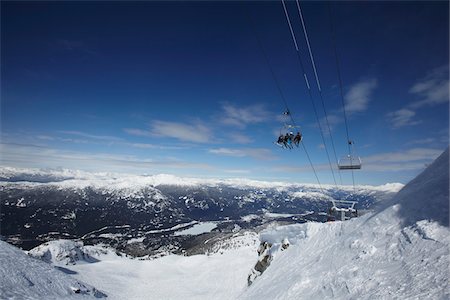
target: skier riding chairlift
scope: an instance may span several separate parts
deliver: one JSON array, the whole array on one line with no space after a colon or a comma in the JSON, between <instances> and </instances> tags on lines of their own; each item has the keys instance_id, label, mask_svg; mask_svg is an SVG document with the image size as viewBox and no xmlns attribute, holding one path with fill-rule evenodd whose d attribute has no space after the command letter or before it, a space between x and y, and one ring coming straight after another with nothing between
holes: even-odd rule
<instances>
[{"instance_id":1,"label":"skier riding chairlift","mask_svg":"<svg viewBox=\"0 0 450 300\"><path fill-rule=\"evenodd\" d=\"M302 141L302 136L300 132L297 132L297 133L293 140L294 144L298 147L300 142Z\"/></svg>"}]
</instances>

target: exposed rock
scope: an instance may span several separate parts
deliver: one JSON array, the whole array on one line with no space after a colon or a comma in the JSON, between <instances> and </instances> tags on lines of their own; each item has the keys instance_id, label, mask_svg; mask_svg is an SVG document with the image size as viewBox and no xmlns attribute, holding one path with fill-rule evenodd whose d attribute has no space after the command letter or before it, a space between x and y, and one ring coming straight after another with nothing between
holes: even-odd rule
<instances>
[{"instance_id":1,"label":"exposed rock","mask_svg":"<svg viewBox=\"0 0 450 300\"><path fill-rule=\"evenodd\" d=\"M271 262L273 257L272 256L270 252L270 250L272 246L272 244L265 241L260 243L260 245L257 251L259 256L257 263L255 265L251 271L248 277L248 286L250 286L258 276L259 276L267 269Z\"/></svg>"}]
</instances>

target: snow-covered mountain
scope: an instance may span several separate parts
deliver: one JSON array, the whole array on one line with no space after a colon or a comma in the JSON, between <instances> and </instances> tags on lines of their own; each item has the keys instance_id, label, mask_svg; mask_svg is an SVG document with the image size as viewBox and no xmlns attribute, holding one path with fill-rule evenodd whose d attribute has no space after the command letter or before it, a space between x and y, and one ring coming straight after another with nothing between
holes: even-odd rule
<instances>
[{"instance_id":1,"label":"snow-covered mountain","mask_svg":"<svg viewBox=\"0 0 450 300\"><path fill-rule=\"evenodd\" d=\"M86 299L105 298L107 295L99 291L93 287L57 269L46 263L28 256L22 251L0 240L0 299L81 299Z\"/></svg>"},{"instance_id":2,"label":"snow-covered mountain","mask_svg":"<svg viewBox=\"0 0 450 300\"><path fill-rule=\"evenodd\" d=\"M106 173L92 173L70 170L47 170L0 168L0 183L2 235L7 237L8 242L29 249L49 240L82 238L89 243L107 242L121 251L139 256L148 254L163 243L181 247L184 242L184 238L171 235L180 224L193 224L200 221L219 221L216 231L231 232L236 225L242 228L251 228L262 224L268 220L279 219L292 222L304 222L308 220L325 221L327 217L319 213L327 211L330 199L358 200L358 210L371 207L374 203L388 199L401 188L402 184L389 184L381 186L357 186L356 193L351 186L323 186L323 190L318 185L277 182L267 182L238 179L217 180L213 179L181 178L169 175L144 176ZM140 239L145 243L144 247L137 248L129 243L129 239ZM169 237L154 239L157 232ZM153 240L148 240L150 234Z\"/></svg>"},{"instance_id":3,"label":"snow-covered mountain","mask_svg":"<svg viewBox=\"0 0 450 300\"><path fill-rule=\"evenodd\" d=\"M339 299L446 299L450 296L449 285L449 261L450 231L448 222L449 206L449 154L448 150L429 167L400 191L395 197L382 203L377 209L358 218L342 222L309 222L301 224L282 225L274 221L258 234L239 228L218 239L206 233L199 244L210 245L206 254L189 256L169 255L156 259L144 260L122 255L107 245L85 246L82 242L65 240L48 242L28 253L48 262L74 278L94 285L108 295L108 299ZM5 295L18 295L24 288L31 299L39 298L25 283L5 285L1 282ZM258 260L265 262L265 272L254 272ZM0 255L2 266L6 256L14 258L13 254ZM9 251L17 252L27 259L19 250L8 246ZM257 215L247 215L243 219L250 221ZM252 285L248 286L249 274L254 276ZM8 270L16 263L12 260L7 262ZM264 260L265 255L271 255L270 259ZM6 243L1 243L0 252ZM34 270L34 263L28 265Z\"/></svg>"},{"instance_id":4,"label":"snow-covered mountain","mask_svg":"<svg viewBox=\"0 0 450 300\"><path fill-rule=\"evenodd\" d=\"M449 284L449 252L450 246L449 213L449 153L448 148L439 158L422 173L408 184L389 202L374 213L344 222L318 223L311 222L293 225L269 228L260 234L260 239L271 244L272 261L270 265L239 299L437 299L448 299L450 295ZM279 251L284 238L290 241L290 247L284 251Z\"/></svg>"}]
</instances>

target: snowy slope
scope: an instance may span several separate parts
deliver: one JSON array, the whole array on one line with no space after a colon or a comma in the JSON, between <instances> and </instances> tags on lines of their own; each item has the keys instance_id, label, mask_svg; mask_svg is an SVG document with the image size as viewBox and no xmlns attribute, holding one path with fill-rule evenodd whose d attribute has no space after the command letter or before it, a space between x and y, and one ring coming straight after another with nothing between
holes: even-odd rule
<instances>
[{"instance_id":1,"label":"snowy slope","mask_svg":"<svg viewBox=\"0 0 450 300\"><path fill-rule=\"evenodd\" d=\"M21 250L0 240L0 299L77 299L85 299L102 298L106 296L92 287L52 267L51 265L28 256Z\"/></svg>"},{"instance_id":2,"label":"snowy slope","mask_svg":"<svg viewBox=\"0 0 450 300\"><path fill-rule=\"evenodd\" d=\"M390 203L375 213L345 222L321 223L309 223L270 228L260 234L260 239L275 243L271 250L275 255L270 267L239 297L243 299L410 299L448 299L450 295L449 286L449 257L450 233L448 221L449 207L449 153L447 149L438 159L421 174L402 189ZM289 238L291 246L283 252L277 251L283 238Z\"/></svg>"},{"instance_id":3,"label":"snowy slope","mask_svg":"<svg viewBox=\"0 0 450 300\"><path fill-rule=\"evenodd\" d=\"M254 254L257 247L258 239L255 233L248 232L243 234L239 234L222 244L217 246L210 255L179 256L171 255L152 260L133 259L123 256L118 256L112 249L103 248L103 251L98 251L99 246L83 246L84 250L92 254L99 261L95 263L81 263L65 265L60 261L55 261L55 265L61 265L74 272L73 277L95 285L107 294L110 300L116 300L166 299L236 299L246 287L246 277L254 262Z\"/></svg>"}]
</instances>

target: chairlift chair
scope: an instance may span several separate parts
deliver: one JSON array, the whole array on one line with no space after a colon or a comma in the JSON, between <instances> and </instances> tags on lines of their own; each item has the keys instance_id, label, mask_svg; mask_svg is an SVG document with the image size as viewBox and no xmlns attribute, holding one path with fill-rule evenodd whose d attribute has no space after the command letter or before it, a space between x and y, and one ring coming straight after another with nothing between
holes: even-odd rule
<instances>
[{"instance_id":1,"label":"chairlift chair","mask_svg":"<svg viewBox=\"0 0 450 300\"><path fill-rule=\"evenodd\" d=\"M340 158L338 162L338 168L341 170L352 170L361 169L362 164L361 159L360 157L350 156L352 155L348 155Z\"/></svg>"},{"instance_id":2,"label":"chairlift chair","mask_svg":"<svg viewBox=\"0 0 450 300\"><path fill-rule=\"evenodd\" d=\"M356 170L361 169L362 164L361 159L358 155L353 155L354 151L354 142L350 140L348 141L349 149L349 154L346 156L341 157L341 158L338 162L338 166L339 170Z\"/></svg>"},{"instance_id":3,"label":"chairlift chair","mask_svg":"<svg viewBox=\"0 0 450 300\"><path fill-rule=\"evenodd\" d=\"M358 216L358 213L356 207L357 201L340 200L336 200L332 199L330 202L330 206L328 216L329 220L339 220L344 221Z\"/></svg>"}]
</instances>

